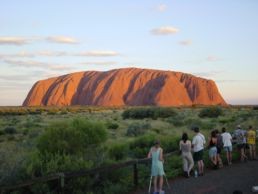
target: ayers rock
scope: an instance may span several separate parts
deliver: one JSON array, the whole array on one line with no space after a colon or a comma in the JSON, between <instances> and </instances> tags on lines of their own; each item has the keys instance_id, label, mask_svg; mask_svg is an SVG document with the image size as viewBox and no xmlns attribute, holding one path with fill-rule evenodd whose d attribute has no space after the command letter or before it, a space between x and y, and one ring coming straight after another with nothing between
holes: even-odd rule
<instances>
[{"instance_id":1,"label":"ayers rock","mask_svg":"<svg viewBox=\"0 0 258 194\"><path fill-rule=\"evenodd\" d=\"M73 73L36 82L30 91L23 104L25 106L56 106L79 105L117 106L131 106L146 105L169 106L187 106L196 104L201 105L226 105L226 103L220 94L214 81L205 79L188 74L177 72L145 69L133 68L125 68L101 72L99 71L90 71Z\"/></svg>"}]
</instances>

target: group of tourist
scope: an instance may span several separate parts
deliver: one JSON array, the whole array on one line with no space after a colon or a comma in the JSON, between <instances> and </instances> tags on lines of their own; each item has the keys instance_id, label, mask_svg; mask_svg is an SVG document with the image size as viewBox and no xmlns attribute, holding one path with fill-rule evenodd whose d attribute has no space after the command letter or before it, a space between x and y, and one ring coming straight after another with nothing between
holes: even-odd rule
<instances>
[{"instance_id":1,"label":"group of tourist","mask_svg":"<svg viewBox=\"0 0 258 194\"><path fill-rule=\"evenodd\" d=\"M223 163L221 157L222 150L224 150L226 155L228 165L232 165L232 142L237 143L237 148L240 154L240 161L242 162L248 159L252 160L256 159L256 133L252 126L249 126L248 131L242 129L240 125L238 125L237 128L232 135L223 127L221 131L217 130L212 130L207 145L210 160L211 164L214 169L223 168ZM181 154L183 162L183 166L184 174L187 178L190 177L194 166L194 161L198 168L194 170L194 175L195 177L204 175L204 166L203 157L206 141L205 137L200 131L198 127L196 127L192 130L194 130L195 134L191 142L189 139L187 133L183 133L182 137L179 143L179 147ZM148 158L152 158L152 163L151 176L153 177L154 193L163 193L162 189L163 183L163 176L165 175L163 167L164 160L163 155L163 150L160 146L160 141L156 141L154 146L153 146L148 154ZM159 179L159 185L157 185L158 177ZM247 152L249 149L249 158Z\"/></svg>"}]
</instances>

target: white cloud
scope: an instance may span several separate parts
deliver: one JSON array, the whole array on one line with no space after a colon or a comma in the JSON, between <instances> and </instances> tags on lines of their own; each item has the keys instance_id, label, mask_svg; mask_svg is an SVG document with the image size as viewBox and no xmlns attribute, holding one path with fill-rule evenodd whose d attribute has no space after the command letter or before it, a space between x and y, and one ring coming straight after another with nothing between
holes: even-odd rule
<instances>
[{"instance_id":1,"label":"white cloud","mask_svg":"<svg viewBox=\"0 0 258 194\"><path fill-rule=\"evenodd\" d=\"M216 56L208 56L206 60L210 62L215 62L221 60L221 59Z\"/></svg>"},{"instance_id":2,"label":"white cloud","mask_svg":"<svg viewBox=\"0 0 258 194\"><path fill-rule=\"evenodd\" d=\"M32 40L31 38L19 37L0 37L0 45L14 45L18 46L22 45L27 44Z\"/></svg>"},{"instance_id":3,"label":"white cloud","mask_svg":"<svg viewBox=\"0 0 258 194\"><path fill-rule=\"evenodd\" d=\"M63 56L67 56L72 55L68 53L63 51L40 51L34 54L36 55L43 56L47 56L52 57L52 56L56 57Z\"/></svg>"},{"instance_id":4,"label":"white cloud","mask_svg":"<svg viewBox=\"0 0 258 194\"><path fill-rule=\"evenodd\" d=\"M13 54L0 54L0 59L11 58L18 58L16 57L20 58L24 58L26 57L30 58L35 57L35 53L28 52L24 51L21 51L21 52Z\"/></svg>"},{"instance_id":5,"label":"white cloud","mask_svg":"<svg viewBox=\"0 0 258 194\"><path fill-rule=\"evenodd\" d=\"M53 66L49 66L48 65L49 69L54 70L62 70L60 71L72 70L73 68L69 66L61 65L62 66L58 65L51 65Z\"/></svg>"},{"instance_id":6,"label":"white cloud","mask_svg":"<svg viewBox=\"0 0 258 194\"><path fill-rule=\"evenodd\" d=\"M157 9L158 9L159 12L163 12L167 10L168 6L165 4L160 4Z\"/></svg>"},{"instance_id":7,"label":"white cloud","mask_svg":"<svg viewBox=\"0 0 258 194\"><path fill-rule=\"evenodd\" d=\"M70 44L75 44L80 42L76 39L77 38L62 36L50 36L46 38L47 41L55 43Z\"/></svg>"},{"instance_id":8,"label":"white cloud","mask_svg":"<svg viewBox=\"0 0 258 194\"><path fill-rule=\"evenodd\" d=\"M63 51L52 51L42 50L44 51L30 52L22 51L17 53L11 54L7 54L3 53L2 55L0 52L0 59L19 58L32 58L37 56L50 57L57 57L66 56L70 56L79 57L77 56L84 57L105 57L118 56L119 54L118 52L114 51L87 51L75 53L71 53Z\"/></svg>"},{"instance_id":9,"label":"white cloud","mask_svg":"<svg viewBox=\"0 0 258 194\"><path fill-rule=\"evenodd\" d=\"M90 62L83 62L79 64L84 65L112 65L117 64L117 62L111 61L97 61L93 62L94 61Z\"/></svg>"},{"instance_id":10,"label":"white cloud","mask_svg":"<svg viewBox=\"0 0 258 194\"><path fill-rule=\"evenodd\" d=\"M30 52L22 51L17 53L11 54L0 54L0 58L28 58L32 58L38 56L52 57L67 56L72 55L70 52L70 54L66 52L62 51L50 51L44 50L46 51Z\"/></svg>"},{"instance_id":11,"label":"white cloud","mask_svg":"<svg viewBox=\"0 0 258 194\"><path fill-rule=\"evenodd\" d=\"M78 54L75 55L80 56L85 56L100 57L105 57L114 56L118 56L119 54L118 52L114 51L85 51L87 52L82 52Z\"/></svg>"},{"instance_id":12,"label":"white cloud","mask_svg":"<svg viewBox=\"0 0 258 194\"><path fill-rule=\"evenodd\" d=\"M180 29L170 26L166 26L158 28L152 30L151 33L154 35L168 35L177 33L179 30Z\"/></svg>"},{"instance_id":13,"label":"white cloud","mask_svg":"<svg viewBox=\"0 0 258 194\"><path fill-rule=\"evenodd\" d=\"M46 71L40 70L36 70L38 71L33 71L26 73L17 72L13 74L10 74L0 75L0 80L4 80L5 82L3 83L14 84L24 84L24 82L29 83L31 84L31 80L34 80L39 78L38 74L39 75L45 74L43 73Z\"/></svg>"},{"instance_id":14,"label":"white cloud","mask_svg":"<svg viewBox=\"0 0 258 194\"><path fill-rule=\"evenodd\" d=\"M36 61L32 60L19 60L5 59L4 62L11 65L20 67L33 68L33 67L46 69L55 70L63 71L67 70L71 70L74 68L71 66L63 65L51 64L43 62Z\"/></svg>"},{"instance_id":15,"label":"white cloud","mask_svg":"<svg viewBox=\"0 0 258 194\"><path fill-rule=\"evenodd\" d=\"M10 81L23 81L27 79L28 79L28 75L14 74L16 75L0 75L0 80ZM20 82L16 82L18 83Z\"/></svg>"},{"instance_id":16,"label":"white cloud","mask_svg":"<svg viewBox=\"0 0 258 194\"><path fill-rule=\"evenodd\" d=\"M192 44L192 40L183 40L178 43L184 46L188 46Z\"/></svg>"},{"instance_id":17,"label":"white cloud","mask_svg":"<svg viewBox=\"0 0 258 194\"><path fill-rule=\"evenodd\" d=\"M45 67L49 66L49 64L42 62L35 61L31 60L25 60L27 61L21 60L15 60L9 59L5 59L4 62L11 65L25 67L40 67L47 68Z\"/></svg>"},{"instance_id":18,"label":"white cloud","mask_svg":"<svg viewBox=\"0 0 258 194\"><path fill-rule=\"evenodd\" d=\"M215 71L211 70L211 71L202 72L198 72L194 73L193 74L197 76L204 77L208 78L216 76L219 74L223 73L223 71Z\"/></svg>"},{"instance_id":19,"label":"white cloud","mask_svg":"<svg viewBox=\"0 0 258 194\"><path fill-rule=\"evenodd\" d=\"M234 82L232 83L239 82L245 82L248 80L216 80L216 82L223 83L231 83Z\"/></svg>"},{"instance_id":20,"label":"white cloud","mask_svg":"<svg viewBox=\"0 0 258 194\"><path fill-rule=\"evenodd\" d=\"M31 43L33 41L45 40L45 41L54 43L71 44L75 44L80 42L76 39L76 38L64 36L50 36L45 38L43 37L11 37L5 36L7 37L0 37L0 45L13 45L20 46Z\"/></svg>"}]
</instances>

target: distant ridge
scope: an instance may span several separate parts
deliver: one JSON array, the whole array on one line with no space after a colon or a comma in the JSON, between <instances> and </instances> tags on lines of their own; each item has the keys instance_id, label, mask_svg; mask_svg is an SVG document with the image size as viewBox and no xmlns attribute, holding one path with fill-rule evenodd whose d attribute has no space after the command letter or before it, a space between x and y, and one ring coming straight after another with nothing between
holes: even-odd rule
<instances>
[{"instance_id":1,"label":"distant ridge","mask_svg":"<svg viewBox=\"0 0 258 194\"><path fill-rule=\"evenodd\" d=\"M219 92L214 81L179 72L146 69L134 68L123 68L103 72L97 71L89 71L73 73L36 82L31 89L22 105L25 106L50 106L87 105L110 106L138 106L142 105L173 106L208 105L227 105L223 98Z\"/></svg>"}]
</instances>

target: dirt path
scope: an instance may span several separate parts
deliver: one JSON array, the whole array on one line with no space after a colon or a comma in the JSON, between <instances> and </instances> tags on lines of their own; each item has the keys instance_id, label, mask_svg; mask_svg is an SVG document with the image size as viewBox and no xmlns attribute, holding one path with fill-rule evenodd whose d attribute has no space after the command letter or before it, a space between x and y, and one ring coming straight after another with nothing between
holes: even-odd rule
<instances>
[{"instance_id":1,"label":"dirt path","mask_svg":"<svg viewBox=\"0 0 258 194\"><path fill-rule=\"evenodd\" d=\"M232 194L234 190L241 190L245 194L255 194L251 191L253 186L258 186L258 161L249 161L245 163L239 163L228 166L218 170L209 171L202 177L196 178L192 177L188 179L182 178L177 178L179 179L169 181L170 187L171 187L171 191L165 188L167 194ZM146 189L137 191L131 194L148 194L148 189L146 186Z\"/></svg>"}]
</instances>

